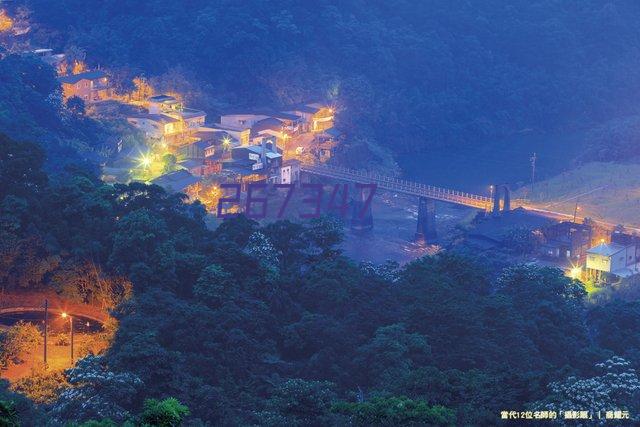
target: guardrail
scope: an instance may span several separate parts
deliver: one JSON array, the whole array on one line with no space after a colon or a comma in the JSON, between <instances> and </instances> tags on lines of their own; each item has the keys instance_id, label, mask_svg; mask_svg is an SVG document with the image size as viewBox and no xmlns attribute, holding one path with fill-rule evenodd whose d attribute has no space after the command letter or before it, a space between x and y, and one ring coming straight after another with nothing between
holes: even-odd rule
<instances>
[{"instance_id":1,"label":"guardrail","mask_svg":"<svg viewBox=\"0 0 640 427\"><path fill-rule=\"evenodd\" d=\"M315 165L302 165L300 170L313 174L332 178L365 183L376 183L381 188L402 193L407 194L431 198L442 201L484 209L489 209L492 202L491 198L471 193L439 187L429 185L405 180L370 172L355 170L337 166Z\"/></svg>"}]
</instances>

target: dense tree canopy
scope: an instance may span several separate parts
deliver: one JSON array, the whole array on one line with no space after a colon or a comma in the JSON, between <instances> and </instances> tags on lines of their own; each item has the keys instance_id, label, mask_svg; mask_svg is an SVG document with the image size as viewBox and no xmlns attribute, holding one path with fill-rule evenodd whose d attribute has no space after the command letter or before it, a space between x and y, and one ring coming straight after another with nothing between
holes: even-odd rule
<instances>
[{"instance_id":1,"label":"dense tree canopy","mask_svg":"<svg viewBox=\"0 0 640 427\"><path fill-rule=\"evenodd\" d=\"M86 174L49 179L20 153L31 152L38 158L39 147L2 137L3 198L0 204L3 290L58 288L68 297L82 302L101 294L120 322L113 344L102 358L85 358L66 378L75 387L61 394L49 414L59 420L142 417L187 417L186 406L191 420L218 424L295 425L383 425L428 423L473 425L494 423L500 410L563 398L549 393L547 384L565 380L567 376L594 377L594 365L616 353L623 354L630 366L640 364L640 342L622 338L637 327L637 307L632 303L611 302L589 308L582 283L566 278L559 269L512 265L498 275L482 260L450 251L417 260L403 267L358 265L339 252L340 230L329 218L300 224L278 222L264 226L243 217L225 221L213 232L205 227L202 207L150 185L106 185ZM0 400L14 401L23 417L36 417L21 401L0 395Z\"/></svg>"},{"instance_id":2,"label":"dense tree canopy","mask_svg":"<svg viewBox=\"0 0 640 427\"><path fill-rule=\"evenodd\" d=\"M518 1L507 4L498 0L470 2L396 0L392 2L349 0L244 2L195 0L190 2L117 0L94 2L30 0L34 21L41 25L36 33L42 43L63 49L79 45L92 62L134 75L161 76L156 82L191 97L193 102L215 114L225 104L249 107L284 104L320 97L331 98L342 111L340 125L351 132L350 147L361 156L380 157L379 153L360 149L363 141L375 141L388 147L419 149L433 144L493 138L527 128L554 130L636 113L640 74L638 68L640 32L636 24L640 13L637 2L557 1L548 0Z\"/></svg>"}]
</instances>

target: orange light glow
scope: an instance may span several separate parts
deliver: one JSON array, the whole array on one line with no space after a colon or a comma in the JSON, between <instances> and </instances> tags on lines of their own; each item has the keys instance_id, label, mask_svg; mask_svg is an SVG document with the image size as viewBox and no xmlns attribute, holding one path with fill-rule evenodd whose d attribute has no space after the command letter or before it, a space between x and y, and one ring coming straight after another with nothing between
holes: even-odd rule
<instances>
[{"instance_id":1,"label":"orange light glow","mask_svg":"<svg viewBox=\"0 0 640 427\"><path fill-rule=\"evenodd\" d=\"M87 68L85 63L81 61L77 60L75 60L73 64L72 70L72 74L79 74L85 72Z\"/></svg>"},{"instance_id":2,"label":"orange light glow","mask_svg":"<svg viewBox=\"0 0 640 427\"><path fill-rule=\"evenodd\" d=\"M0 33L8 31L12 29L13 27L13 21L7 14L5 10L0 10Z\"/></svg>"},{"instance_id":3,"label":"orange light glow","mask_svg":"<svg viewBox=\"0 0 640 427\"><path fill-rule=\"evenodd\" d=\"M143 101L150 97L154 96L154 90L144 77L134 77L133 82L135 89L131 94L131 99L138 101Z\"/></svg>"},{"instance_id":4,"label":"orange light glow","mask_svg":"<svg viewBox=\"0 0 640 427\"><path fill-rule=\"evenodd\" d=\"M57 68L57 72L59 76L66 76L68 73L69 68L67 63L64 61L60 62L60 63Z\"/></svg>"}]
</instances>

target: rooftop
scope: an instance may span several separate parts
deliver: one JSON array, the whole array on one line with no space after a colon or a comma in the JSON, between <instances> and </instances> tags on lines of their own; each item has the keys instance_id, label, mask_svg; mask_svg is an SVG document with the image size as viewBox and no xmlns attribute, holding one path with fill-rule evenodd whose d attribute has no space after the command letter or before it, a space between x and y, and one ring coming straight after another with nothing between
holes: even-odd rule
<instances>
[{"instance_id":1,"label":"rooftop","mask_svg":"<svg viewBox=\"0 0 640 427\"><path fill-rule=\"evenodd\" d=\"M625 249L625 246L620 245L612 243L601 243L601 244L587 250L587 254L595 255L599 255L609 257Z\"/></svg>"},{"instance_id":2,"label":"rooftop","mask_svg":"<svg viewBox=\"0 0 640 427\"><path fill-rule=\"evenodd\" d=\"M225 138L228 138L231 142L233 146L237 141L226 132L221 130L209 131L210 130L204 131L200 130L192 134L192 136L201 140L201 142L206 142L207 146L216 145L220 145Z\"/></svg>"},{"instance_id":3,"label":"rooftop","mask_svg":"<svg viewBox=\"0 0 640 427\"><path fill-rule=\"evenodd\" d=\"M107 74L103 71L99 70L95 70L73 75L58 77L58 82L66 84L74 84L82 80L95 80L107 77Z\"/></svg>"},{"instance_id":4,"label":"rooftop","mask_svg":"<svg viewBox=\"0 0 640 427\"><path fill-rule=\"evenodd\" d=\"M281 131L283 126L283 122L273 117L270 117L259 121L254 124L251 130L256 133L266 130L270 130Z\"/></svg>"},{"instance_id":5,"label":"rooftop","mask_svg":"<svg viewBox=\"0 0 640 427\"><path fill-rule=\"evenodd\" d=\"M327 106L325 103L315 102L305 103L293 105L283 109L288 112L293 111L299 111L305 113L309 113L314 114Z\"/></svg>"},{"instance_id":6,"label":"rooftop","mask_svg":"<svg viewBox=\"0 0 640 427\"><path fill-rule=\"evenodd\" d=\"M178 109L167 112L167 114L173 114L178 115L184 119L186 119L198 117L203 117L207 115L204 111L190 108L181 108L183 109Z\"/></svg>"},{"instance_id":7,"label":"rooftop","mask_svg":"<svg viewBox=\"0 0 640 427\"><path fill-rule=\"evenodd\" d=\"M161 94L162 95L158 95L147 98L149 102L161 103L174 102L178 102L176 98L172 96Z\"/></svg>"},{"instance_id":8,"label":"rooftop","mask_svg":"<svg viewBox=\"0 0 640 427\"><path fill-rule=\"evenodd\" d=\"M155 121L161 123L172 123L179 122L179 120L169 116L162 114L149 114L141 113L133 115L127 117L133 119L143 119Z\"/></svg>"},{"instance_id":9,"label":"rooftop","mask_svg":"<svg viewBox=\"0 0 640 427\"><path fill-rule=\"evenodd\" d=\"M336 127L333 127L326 129L322 132L332 137L337 138L342 135L342 132L335 128Z\"/></svg>"},{"instance_id":10,"label":"rooftop","mask_svg":"<svg viewBox=\"0 0 640 427\"><path fill-rule=\"evenodd\" d=\"M183 167L187 169L198 167L203 165L203 161L199 159L187 159L178 163L178 165Z\"/></svg>"},{"instance_id":11,"label":"rooftop","mask_svg":"<svg viewBox=\"0 0 640 427\"><path fill-rule=\"evenodd\" d=\"M151 181L151 183L162 187L171 192L182 192L188 187L200 181L200 178L194 176L186 170L181 170L165 174Z\"/></svg>"},{"instance_id":12,"label":"rooftop","mask_svg":"<svg viewBox=\"0 0 640 427\"><path fill-rule=\"evenodd\" d=\"M267 108L257 108L259 109L243 110L234 110L228 111L221 115L222 116L246 115L259 116L264 116L284 120L290 120L295 121L300 119L300 116L293 114L288 113Z\"/></svg>"}]
</instances>

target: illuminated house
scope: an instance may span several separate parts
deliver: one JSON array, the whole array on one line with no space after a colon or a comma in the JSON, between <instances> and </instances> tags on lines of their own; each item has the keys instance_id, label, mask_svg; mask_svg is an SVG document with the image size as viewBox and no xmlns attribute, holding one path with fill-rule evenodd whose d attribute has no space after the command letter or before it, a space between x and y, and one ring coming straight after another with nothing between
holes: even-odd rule
<instances>
[{"instance_id":1,"label":"illuminated house","mask_svg":"<svg viewBox=\"0 0 640 427\"><path fill-rule=\"evenodd\" d=\"M205 124L206 114L204 111L195 109L187 108L174 97L167 95L159 95L151 97L147 100L149 113L152 114L160 114L167 115L183 122L182 130L186 132L196 131Z\"/></svg>"},{"instance_id":2,"label":"illuminated house","mask_svg":"<svg viewBox=\"0 0 640 427\"><path fill-rule=\"evenodd\" d=\"M179 120L164 114L139 114L127 117L127 121L134 126L144 132L146 137L157 139L161 139L169 142L177 135L182 134L182 124Z\"/></svg>"},{"instance_id":3,"label":"illuminated house","mask_svg":"<svg viewBox=\"0 0 640 427\"><path fill-rule=\"evenodd\" d=\"M278 142L284 139L285 133L284 128L284 124L281 120L270 117L255 123L251 129L251 139L254 144L259 144L264 137L274 137Z\"/></svg>"},{"instance_id":4,"label":"illuminated house","mask_svg":"<svg viewBox=\"0 0 640 427\"><path fill-rule=\"evenodd\" d=\"M243 146L234 148L231 153L232 161L225 164L225 168L229 167L244 168L250 171L260 171L272 168L279 168L282 162L282 155L278 150L273 140L268 142L265 138L261 145Z\"/></svg>"},{"instance_id":5,"label":"illuminated house","mask_svg":"<svg viewBox=\"0 0 640 427\"><path fill-rule=\"evenodd\" d=\"M282 163L282 165L279 169L279 174L278 179L276 183L281 184L294 184L300 181L300 170L301 162L296 159L289 159Z\"/></svg>"},{"instance_id":6,"label":"illuminated house","mask_svg":"<svg viewBox=\"0 0 640 427\"><path fill-rule=\"evenodd\" d=\"M187 108L173 97L166 95L159 95L148 99L149 114L162 114L167 115L184 122L183 128L185 131L192 130L196 130L205 124L206 114L204 111L195 109Z\"/></svg>"},{"instance_id":7,"label":"illuminated house","mask_svg":"<svg viewBox=\"0 0 640 427\"><path fill-rule=\"evenodd\" d=\"M269 116L261 113L253 113L246 112L242 113L233 113L221 115L220 120L220 125L226 127L240 130L249 129L255 124L260 121L269 118Z\"/></svg>"},{"instance_id":8,"label":"illuminated house","mask_svg":"<svg viewBox=\"0 0 640 427\"><path fill-rule=\"evenodd\" d=\"M324 162L328 161L333 155L334 150L338 144L338 140L343 135L340 131L333 127L314 134L316 135L314 140L315 146L312 151L313 151L319 161Z\"/></svg>"},{"instance_id":9,"label":"illuminated house","mask_svg":"<svg viewBox=\"0 0 640 427\"><path fill-rule=\"evenodd\" d=\"M131 124L144 132L148 137L152 138L161 139L168 144L174 147L181 147L192 143L199 140L194 135L200 131L206 120L206 112L199 110L186 108L177 100L174 97L166 95L160 95L151 97L147 100L148 114L140 114L129 116L126 120Z\"/></svg>"},{"instance_id":10,"label":"illuminated house","mask_svg":"<svg viewBox=\"0 0 640 427\"><path fill-rule=\"evenodd\" d=\"M169 111L176 110L182 108L182 104L178 100L172 96L166 95L157 95L147 99L147 107L150 114L160 114L165 113Z\"/></svg>"},{"instance_id":11,"label":"illuminated house","mask_svg":"<svg viewBox=\"0 0 640 427\"><path fill-rule=\"evenodd\" d=\"M109 81L106 73L100 70L96 70L72 75L58 77L58 81L62 84L63 94L65 99L76 96L82 99L87 103L90 103L108 99L112 96L112 90L109 85Z\"/></svg>"},{"instance_id":12,"label":"illuminated house","mask_svg":"<svg viewBox=\"0 0 640 427\"><path fill-rule=\"evenodd\" d=\"M181 147L178 152L183 158L194 158L205 159L213 157L220 157L225 153L229 152L234 147L239 146L239 141L235 140L228 132L214 130L207 128L202 128L199 131L192 134L196 141Z\"/></svg>"},{"instance_id":13,"label":"illuminated house","mask_svg":"<svg viewBox=\"0 0 640 427\"><path fill-rule=\"evenodd\" d=\"M334 127L334 109L331 107L322 103L309 103L307 104L302 104L290 107L285 110L286 113L298 116L301 118L302 131L307 132L319 132Z\"/></svg>"},{"instance_id":14,"label":"illuminated house","mask_svg":"<svg viewBox=\"0 0 640 427\"><path fill-rule=\"evenodd\" d=\"M602 281L606 282L616 278L623 278L631 276L639 272L638 257L638 248L636 243L624 244L612 242L610 243L602 243L587 250L587 256L586 267L588 277L593 278L598 281Z\"/></svg>"},{"instance_id":15,"label":"illuminated house","mask_svg":"<svg viewBox=\"0 0 640 427\"><path fill-rule=\"evenodd\" d=\"M580 224L568 221L564 221L559 223L551 225L542 229L542 234L544 241L540 248L540 254L545 257L553 259L569 259L583 261L586 256L586 252L589 248L591 244L593 233L592 227L588 224Z\"/></svg>"},{"instance_id":16,"label":"illuminated house","mask_svg":"<svg viewBox=\"0 0 640 427\"><path fill-rule=\"evenodd\" d=\"M302 120L300 116L288 113L262 109L264 110L245 111L223 114L220 119L220 127L231 129L238 131L250 129L253 134L261 131L265 124L269 124L271 130L277 130L280 134L279 139L284 132L291 134L296 134L301 128ZM274 123L276 127L273 127Z\"/></svg>"}]
</instances>

